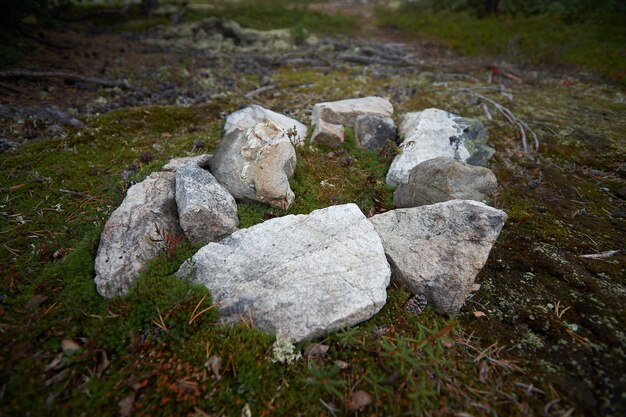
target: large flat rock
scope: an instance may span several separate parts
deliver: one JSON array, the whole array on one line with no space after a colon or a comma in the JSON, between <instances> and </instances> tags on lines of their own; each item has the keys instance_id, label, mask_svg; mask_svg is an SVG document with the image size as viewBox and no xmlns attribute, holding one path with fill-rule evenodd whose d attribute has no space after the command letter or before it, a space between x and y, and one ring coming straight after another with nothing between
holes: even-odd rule
<instances>
[{"instance_id":1,"label":"large flat rock","mask_svg":"<svg viewBox=\"0 0 626 417\"><path fill-rule=\"evenodd\" d=\"M177 237L183 233L179 225L175 196L175 174L171 172L157 172L152 174L143 181L132 186L120 206L112 213L103 230L95 261L95 281L98 293L107 299L125 294L131 289L140 273L150 261L164 251L162 234Z\"/></svg>"},{"instance_id":2,"label":"large flat rock","mask_svg":"<svg viewBox=\"0 0 626 417\"><path fill-rule=\"evenodd\" d=\"M472 165L484 166L495 151L487 145L488 136L485 128L479 120L466 118L438 109L431 108L420 112L406 113L400 126L399 133L404 139L400 146L400 152L394 159L391 165L386 178L387 183L391 185L398 185L407 182L411 170L420 163L438 157L446 157L462 161Z\"/></svg>"},{"instance_id":3,"label":"large flat rock","mask_svg":"<svg viewBox=\"0 0 626 417\"><path fill-rule=\"evenodd\" d=\"M442 314L448 314L458 312L471 292L476 277L486 262L491 249L506 220L507 216L504 212L479 202L467 200L452 200L441 203L412 208L394 210L371 217L370 220L381 237L385 250L393 271L393 280L413 294L423 294L436 311Z\"/></svg>"},{"instance_id":4,"label":"large flat rock","mask_svg":"<svg viewBox=\"0 0 626 417\"><path fill-rule=\"evenodd\" d=\"M269 333L280 334L296 341L318 337L365 320L378 312L386 302L386 288L389 282L390 271L380 238L371 224L355 204L345 204L315 211L308 215L293 215L272 219L247 229L240 230L218 243L211 243L204 247L179 269L177 275L208 286L224 320L233 323L240 321L240 317L252 316L255 326Z\"/></svg>"}]
</instances>

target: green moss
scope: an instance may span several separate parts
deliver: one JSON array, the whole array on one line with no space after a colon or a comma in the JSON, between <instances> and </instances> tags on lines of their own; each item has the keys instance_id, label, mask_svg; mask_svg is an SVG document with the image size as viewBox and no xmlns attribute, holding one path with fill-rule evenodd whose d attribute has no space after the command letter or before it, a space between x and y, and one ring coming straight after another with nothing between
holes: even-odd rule
<instances>
[{"instance_id":1,"label":"green moss","mask_svg":"<svg viewBox=\"0 0 626 417\"><path fill-rule=\"evenodd\" d=\"M514 62L529 64L574 64L597 72L614 81L623 82L626 69L626 59L623 52L626 41L625 23L623 16L608 15L592 16L580 22L570 23L552 15L520 16L492 16L479 19L467 13L441 12L437 13L412 8L408 6L394 12L380 11L379 18L381 24L388 25L409 33L416 33L441 40L465 54L474 55L498 56Z\"/></svg>"}]
</instances>

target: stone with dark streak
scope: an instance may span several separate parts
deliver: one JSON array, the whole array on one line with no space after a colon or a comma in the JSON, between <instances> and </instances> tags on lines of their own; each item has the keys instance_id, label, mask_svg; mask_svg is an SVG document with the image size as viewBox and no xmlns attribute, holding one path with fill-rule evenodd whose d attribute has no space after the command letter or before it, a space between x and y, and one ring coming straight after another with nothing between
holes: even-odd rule
<instances>
[{"instance_id":1,"label":"stone with dark streak","mask_svg":"<svg viewBox=\"0 0 626 417\"><path fill-rule=\"evenodd\" d=\"M292 215L268 220L261 224L238 231L218 243L209 243L180 267L177 276L202 284L209 288L225 322L236 323L243 317L252 318L255 327L297 341L318 337L365 320L377 313L386 302L386 288L389 282L390 272L381 241L373 226L355 204L347 204L314 211L308 215Z\"/></svg>"},{"instance_id":2,"label":"stone with dark streak","mask_svg":"<svg viewBox=\"0 0 626 417\"><path fill-rule=\"evenodd\" d=\"M397 209L371 217L370 220L381 237L385 251L393 271L392 279L413 294L423 294L437 312L443 314L449 314L458 312L473 289L475 279L487 260L489 253L508 217L504 212L479 202L467 200L451 200L431 205L405 209Z\"/></svg>"}]
</instances>

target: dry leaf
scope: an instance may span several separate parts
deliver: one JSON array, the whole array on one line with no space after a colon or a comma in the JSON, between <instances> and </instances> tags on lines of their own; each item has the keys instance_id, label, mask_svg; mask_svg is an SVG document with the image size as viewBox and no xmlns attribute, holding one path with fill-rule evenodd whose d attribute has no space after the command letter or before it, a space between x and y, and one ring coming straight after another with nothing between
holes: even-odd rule
<instances>
[{"instance_id":1,"label":"dry leaf","mask_svg":"<svg viewBox=\"0 0 626 417\"><path fill-rule=\"evenodd\" d=\"M349 410L354 411L360 410L371 404L372 400L372 396L363 390L359 390L352 393L352 394L348 400L346 405Z\"/></svg>"},{"instance_id":2,"label":"dry leaf","mask_svg":"<svg viewBox=\"0 0 626 417\"><path fill-rule=\"evenodd\" d=\"M439 343L445 348L452 348L454 346L454 342L450 340L444 339Z\"/></svg>"},{"instance_id":3,"label":"dry leaf","mask_svg":"<svg viewBox=\"0 0 626 417\"><path fill-rule=\"evenodd\" d=\"M481 311L474 311L473 313L475 317L479 318L480 317L485 317L487 316L486 313L485 313Z\"/></svg>"},{"instance_id":4,"label":"dry leaf","mask_svg":"<svg viewBox=\"0 0 626 417\"><path fill-rule=\"evenodd\" d=\"M99 379L101 377L104 372L108 367L110 364L106 351L102 350L101 352L100 350L100 360L96 369L96 373Z\"/></svg>"},{"instance_id":5,"label":"dry leaf","mask_svg":"<svg viewBox=\"0 0 626 417\"><path fill-rule=\"evenodd\" d=\"M59 366L63 364L63 354L58 354L46 367L44 371L45 372L51 371L51 370L55 369L59 369L63 366Z\"/></svg>"},{"instance_id":6,"label":"dry leaf","mask_svg":"<svg viewBox=\"0 0 626 417\"><path fill-rule=\"evenodd\" d=\"M58 373L47 380L45 381L45 385L46 387L58 382L62 381L69 372L69 371L68 367Z\"/></svg>"},{"instance_id":7,"label":"dry leaf","mask_svg":"<svg viewBox=\"0 0 626 417\"><path fill-rule=\"evenodd\" d=\"M339 360L335 360L334 363L337 366L342 370L344 370L350 367L350 364L344 361Z\"/></svg>"},{"instance_id":8,"label":"dry leaf","mask_svg":"<svg viewBox=\"0 0 626 417\"><path fill-rule=\"evenodd\" d=\"M130 417L132 413L134 404L135 397L134 394L130 395L122 400L118 402L119 409L119 413L121 417Z\"/></svg>"},{"instance_id":9,"label":"dry leaf","mask_svg":"<svg viewBox=\"0 0 626 417\"><path fill-rule=\"evenodd\" d=\"M490 370L488 364L484 361L480 361L478 366L479 368L479 381L484 383L488 381L489 373Z\"/></svg>"},{"instance_id":10,"label":"dry leaf","mask_svg":"<svg viewBox=\"0 0 626 417\"><path fill-rule=\"evenodd\" d=\"M70 354L80 350L80 346L75 342L73 340L65 339L61 342L61 347L63 351L63 353L68 354Z\"/></svg>"},{"instance_id":11,"label":"dry leaf","mask_svg":"<svg viewBox=\"0 0 626 417\"><path fill-rule=\"evenodd\" d=\"M44 295L39 294L35 294L26 304L25 307L28 309L34 309L38 308L49 299L49 297Z\"/></svg>"},{"instance_id":12,"label":"dry leaf","mask_svg":"<svg viewBox=\"0 0 626 417\"><path fill-rule=\"evenodd\" d=\"M205 364L206 367L211 370L216 380L217 381L221 380L221 372L222 360L220 357L216 356L211 356Z\"/></svg>"},{"instance_id":13,"label":"dry leaf","mask_svg":"<svg viewBox=\"0 0 626 417\"><path fill-rule=\"evenodd\" d=\"M329 345L319 344L315 343L310 345L306 348L304 356L308 359L309 358L318 359L324 357L327 353L329 349Z\"/></svg>"}]
</instances>

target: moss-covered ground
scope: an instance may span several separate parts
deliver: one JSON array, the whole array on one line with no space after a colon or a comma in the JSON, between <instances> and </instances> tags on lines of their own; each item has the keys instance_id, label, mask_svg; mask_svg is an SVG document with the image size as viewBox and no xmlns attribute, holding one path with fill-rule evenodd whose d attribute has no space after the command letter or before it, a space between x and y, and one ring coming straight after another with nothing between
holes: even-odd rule
<instances>
[{"instance_id":1,"label":"moss-covered ground","mask_svg":"<svg viewBox=\"0 0 626 417\"><path fill-rule=\"evenodd\" d=\"M557 77L521 67L515 72L524 82L496 76L490 84L483 64L451 55L427 58L421 68L403 74L348 65L319 69L275 67L265 75L277 88L250 99L243 96L260 80L256 74L245 74L233 91L190 106L153 106L127 107L82 118L87 126L52 137L44 134L0 155L0 415L193 415L198 416L291 415L620 415L624 412L626 325L624 280L626 103L622 89L570 73ZM456 317L440 317L430 309L416 317L403 310L409 294L391 284L384 310L366 322L319 340L300 343L295 348L305 356L291 364L275 362L274 338L254 329L254 323L243 316L241 325L224 327L206 289L176 280L172 274L197 248L185 242L168 249L146 269L131 295L107 302L97 295L93 281L93 262L103 224L129 187L174 157L212 152L222 135L223 115L253 101L308 122L308 112L315 102L374 94L391 97L397 115L433 106L482 120L490 131L490 144L498 150L490 165L499 180L499 194L492 204L506 211L509 219L477 281L481 286ZM367 216L390 209L393 190L383 183L387 168L396 150L391 144L380 152L358 150L351 134L341 148L325 149L306 145L297 149L298 163L291 184L297 199L287 212L254 204L239 204L241 228L290 213L305 213L334 204L355 202ZM518 131L490 106L491 120L473 93L480 93L503 104L539 134L540 151L523 154ZM34 121L6 119L2 121L3 132L46 131ZM181 62L165 62L162 82L168 82ZM623 251L603 260L579 257L609 250ZM372 398L371 404L359 403L364 391ZM329 347L325 354L314 347L318 342ZM94 90L73 90L75 94L92 95ZM104 96L123 93L115 91L95 91ZM68 348L66 340L76 342L78 350ZM41 88L36 82L18 88Z\"/></svg>"}]
</instances>

